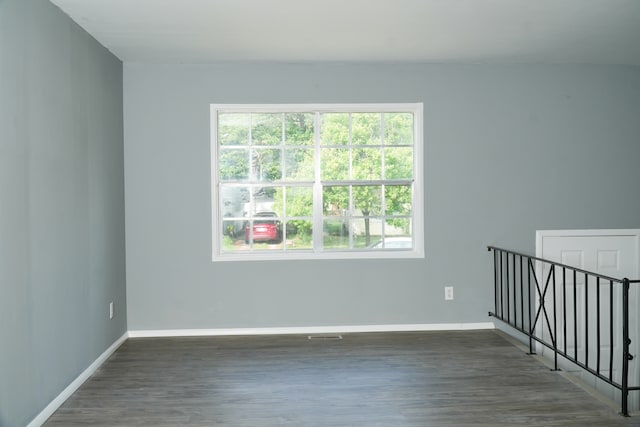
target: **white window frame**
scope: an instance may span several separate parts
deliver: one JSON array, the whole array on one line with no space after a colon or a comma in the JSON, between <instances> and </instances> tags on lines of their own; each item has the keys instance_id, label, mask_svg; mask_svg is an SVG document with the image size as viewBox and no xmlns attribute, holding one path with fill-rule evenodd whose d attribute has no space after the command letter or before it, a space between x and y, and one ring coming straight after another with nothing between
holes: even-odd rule
<instances>
[{"instance_id":1,"label":"white window frame","mask_svg":"<svg viewBox=\"0 0 640 427\"><path fill-rule=\"evenodd\" d=\"M424 258L424 194L423 109L423 103L371 103L363 104L210 104L211 188L212 236L212 261L304 260L343 259L393 259ZM310 112L331 113L335 112L362 113L412 112L414 117L413 175L412 228L413 248L404 250L379 249L373 250L369 249L327 250L312 249L308 250L228 252L222 252L222 237L219 229L221 218L218 190L220 185L218 171L217 116L218 112L259 113L288 112ZM322 228L322 199L321 182L316 179L314 187L320 186L320 190L314 189L314 230ZM316 157L319 149L316 143Z\"/></svg>"}]
</instances>

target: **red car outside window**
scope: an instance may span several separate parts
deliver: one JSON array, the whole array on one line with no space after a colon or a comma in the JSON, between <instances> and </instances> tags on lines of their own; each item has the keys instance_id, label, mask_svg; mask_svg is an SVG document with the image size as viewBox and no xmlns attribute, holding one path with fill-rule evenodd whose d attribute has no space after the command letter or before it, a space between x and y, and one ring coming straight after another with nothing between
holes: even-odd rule
<instances>
[{"instance_id":1,"label":"red car outside window","mask_svg":"<svg viewBox=\"0 0 640 427\"><path fill-rule=\"evenodd\" d=\"M282 239L282 232L280 222L277 213L273 212L259 212L254 215L253 223L253 227L251 228L250 224L245 227L245 240L248 244L253 236L253 242L266 242L279 243Z\"/></svg>"}]
</instances>

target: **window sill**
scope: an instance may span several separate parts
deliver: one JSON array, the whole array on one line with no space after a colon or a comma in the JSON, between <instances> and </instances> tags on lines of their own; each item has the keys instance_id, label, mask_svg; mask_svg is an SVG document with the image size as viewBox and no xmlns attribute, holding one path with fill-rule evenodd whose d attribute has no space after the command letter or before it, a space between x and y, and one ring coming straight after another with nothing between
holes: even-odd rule
<instances>
[{"instance_id":1,"label":"window sill","mask_svg":"<svg viewBox=\"0 0 640 427\"><path fill-rule=\"evenodd\" d=\"M252 261L281 261L304 260L333 260L356 259L415 259L426 258L423 250L393 250L377 251L373 250L363 251L342 251L320 252L304 251L300 251L295 251L268 253L270 252L260 253L253 252L249 253L228 253L216 254L212 259L213 262Z\"/></svg>"}]
</instances>

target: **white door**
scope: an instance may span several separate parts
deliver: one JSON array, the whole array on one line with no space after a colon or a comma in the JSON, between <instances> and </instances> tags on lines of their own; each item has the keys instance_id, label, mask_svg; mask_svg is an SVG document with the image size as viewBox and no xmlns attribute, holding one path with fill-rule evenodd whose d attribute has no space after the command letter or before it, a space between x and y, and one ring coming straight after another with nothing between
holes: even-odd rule
<instances>
[{"instance_id":1,"label":"white door","mask_svg":"<svg viewBox=\"0 0 640 427\"><path fill-rule=\"evenodd\" d=\"M557 345L563 351L566 345L567 353L607 377L611 374L615 382L621 383L622 326L621 322L622 288L618 283L613 285L608 281L579 273L575 275L575 287L573 270L555 269L557 315L555 324ZM563 230L559 231L538 231L536 235L536 253L538 257L617 279L628 278L632 280L640 278L640 230ZM620 401L620 392L582 369L559 358L560 369L572 371L584 381L615 401ZM630 320L631 354L637 357L640 338L637 313L638 299L637 284L630 287ZM629 362L629 386L640 385L640 372L637 358ZM545 306L553 326L553 291L550 285L545 298ZM542 287L549 276L550 267L538 264L537 273ZM537 331L549 340L551 332L542 318L537 324ZM630 393L629 409L636 410L640 408L638 392ZM610 327L613 322L613 358L609 357L612 353ZM541 353L552 358L553 353L544 347ZM597 321L599 315L600 329Z\"/></svg>"}]
</instances>

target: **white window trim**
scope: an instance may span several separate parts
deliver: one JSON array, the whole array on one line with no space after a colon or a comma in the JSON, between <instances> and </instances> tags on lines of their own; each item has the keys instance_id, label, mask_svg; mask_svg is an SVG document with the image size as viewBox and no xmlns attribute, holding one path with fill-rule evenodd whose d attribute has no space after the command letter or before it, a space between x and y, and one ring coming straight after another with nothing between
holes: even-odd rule
<instances>
[{"instance_id":1,"label":"white window trim","mask_svg":"<svg viewBox=\"0 0 640 427\"><path fill-rule=\"evenodd\" d=\"M210 234L212 241L212 262L227 261L302 260L359 259L395 259L424 258L424 168L423 103L367 103L365 104L210 104L210 119L211 129L210 133L211 195L212 228ZM220 215L217 190L218 165L217 158L217 113L222 111L243 112L272 112L277 110L287 112L306 112L310 111L329 112L414 112L414 189L412 209L413 214L412 231L414 246L411 250L341 250L314 251L310 250L280 251L264 251L244 253L226 253L222 251L219 231Z\"/></svg>"}]
</instances>

